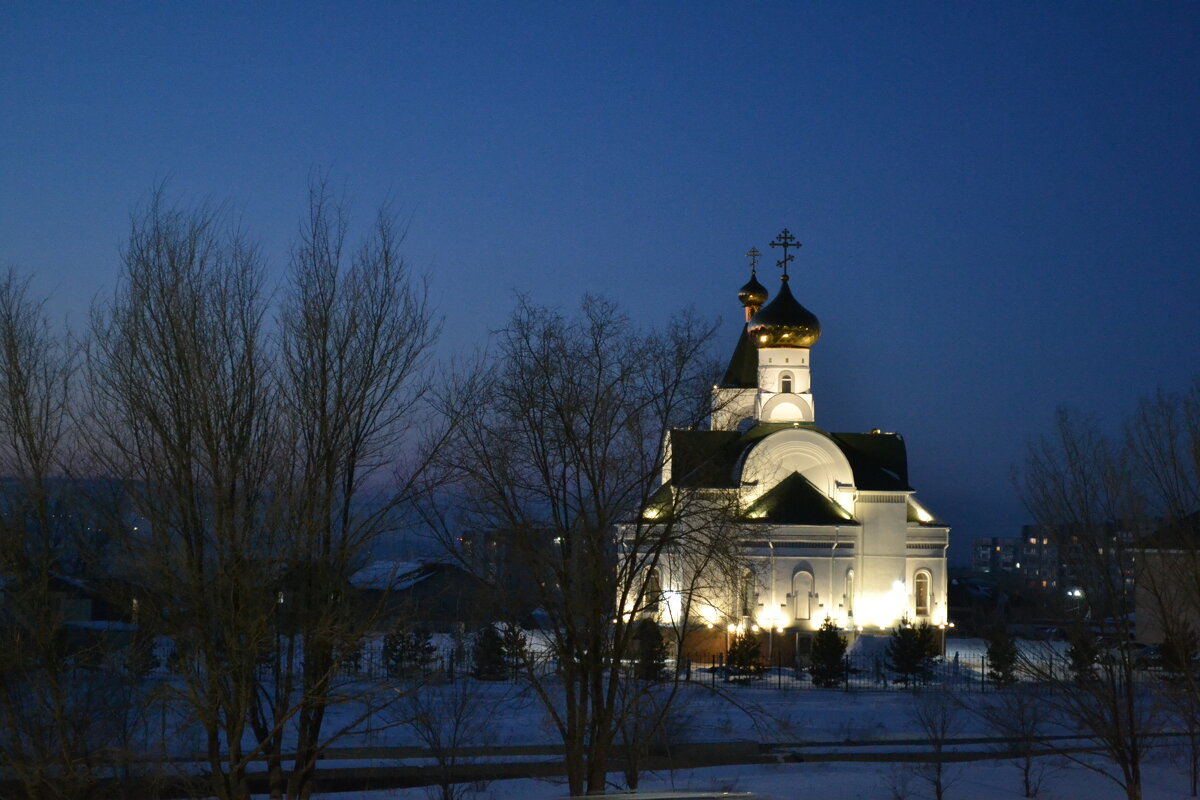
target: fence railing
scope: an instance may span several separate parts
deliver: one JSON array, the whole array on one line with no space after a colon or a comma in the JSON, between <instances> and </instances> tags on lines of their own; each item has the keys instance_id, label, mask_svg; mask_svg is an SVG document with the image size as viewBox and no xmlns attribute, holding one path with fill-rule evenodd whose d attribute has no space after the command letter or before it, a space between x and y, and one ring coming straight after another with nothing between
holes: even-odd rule
<instances>
[{"instance_id":1,"label":"fence railing","mask_svg":"<svg viewBox=\"0 0 1200 800\"><path fill-rule=\"evenodd\" d=\"M990 673L987 656L979 653L934 658L913 674L904 675L889 667L888 658L882 650L871 653L851 653L843 659L841 670L819 687L805 666L796 666L793 653L777 652L752 669L731 668L723 652L693 659L668 660L662 667L661 678L714 686L743 686L783 690L901 691L921 686L940 685L960 691L987 692L1000 688ZM510 659L499 665L494 664L483 677L469 646L432 651L416 662L399 663L388 657L380 640L368 640L362 649L339 661L338 673L343 680L420 681L452 681L485 677L490 681L515 683L527 679L531 668L541 677L559 671L559 664L551 657L534 659L532 663L517 663ZM1078 679L1067 654L1048 650L1043 653L1022 653L1011 674L1014 681L1032 688ZM1145 664L1132 672L1134 684L1170 682L1174 677L1160 665ZM164 656L146 673L149 678L169 679L179 668ZM1104 663L1096 663L1097 680L1124 681L1119 668L1106 676ZM632 671L644 675L644 665L628 664Z\"/></svg>"},{"instance_id":2,"label":"fence railing","mask_svg":"<svg viewBox=\"0 0 1200 800\"><path fill-rule=\"evenodd\" d=\"M807 668L793 666L791 658L781 653L776 658L762 661L755 669L736 669L726 663L724 653L697 659L670 660L663 667L662 678L713 686L741 686L788 691L902 691L921 687L942 686L961 692L991 692L1000 687L990 675L989 664L986 655L958 655L931 659L921 669L906 675L890 668L886 654L850 654L844 658L840 672L824 686L818 686ZM342 673L345 678L452 681L477 678L470 652L445 652L420 664L387 665L379 651L366 651L356 663L343 665ZM1069 658L1054 653L1034 660L1026 660L1015 667L1012 677L1016 682L1034 688L1074 678ZM529 665L511 663L489 675L490 681L519 682L526 678ZM1147 668L1134 671L1135 682L1164 680L1161 669ZM552 658L536 661L532 668L542 676L554 673L559 667Z\"/></svg>"}]
</instances>

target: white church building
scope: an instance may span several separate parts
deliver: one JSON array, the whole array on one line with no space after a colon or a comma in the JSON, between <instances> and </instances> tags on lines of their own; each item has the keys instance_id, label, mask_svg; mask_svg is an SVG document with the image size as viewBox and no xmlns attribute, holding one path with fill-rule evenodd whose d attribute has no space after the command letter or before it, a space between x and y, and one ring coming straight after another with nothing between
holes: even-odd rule
<instances>
[{"instance_id":1,"label":"white church building","mask_svg":"<svg viewBox=\"0 0 1200 800\"><path fill-rule=\"evenodd\" d=\"M662 482L669 490L736 499L739 534L746 572L737 589L696 609L709 628L795 633L798 646L829 617L846 631L876 633L896 626L902 618L944 627L947 623L946 556L949 528L918 502L909 483L905 440L898 434L874 430L863 433L828 432L817 425L811 355L822 330L816 317L795 299L789 287L787 248L799 246L786 229L772 245L784 248L782 283L773 300L754 274L757 251L751 250L751 279L738 293L747 318L721 384L714 387L710 429L671 431ZM661 588L669 599L678 568L668 557L662 565ZM658 614L671 614L670 602L658 607Z\"/></svg>"}]
</instances>

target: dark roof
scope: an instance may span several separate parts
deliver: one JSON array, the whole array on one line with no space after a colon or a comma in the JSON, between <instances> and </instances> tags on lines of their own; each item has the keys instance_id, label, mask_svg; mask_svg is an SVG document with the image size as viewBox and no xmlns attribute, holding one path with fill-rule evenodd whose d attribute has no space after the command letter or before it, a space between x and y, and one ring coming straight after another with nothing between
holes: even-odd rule
<instances>
[{"instance_id":1,"label":"dark roof","mask_svg":"<svg viewBox=\"0 0 1200 800\"><path fill-rule=\"evenodd\" d=\"M858 524L845 510L831 500L798 472L794 472L754 502L747 510L747 516L753 520L775 525L854 525Z\"/></svg>"},{"instance_id":2,"label":"dark roof","mask_svg":"<svg viewBox=\"0 0 1200 800\"><path fill-rule=\"evenodd\" d=\"M744 326L722 381L722 388L756 388L758 379L758 362L757 351L747 330Z\"/></svg>"},{"instance_id":3,"label":"dark roof","mask_svg":"<svg viewBox=\"0 0 1200 800\"><path fill-rule=\"evenodd\" d=\"M464 621L471 627L504 617L494 588L458 565L434 562L421 565L418 569L395 580L389 589L381 589L374 585L356 590L360 612L374 624L386 630L398 621L421 629L447 631Z\"/></svg>"},{"instance_id":4,"label":"dark roof","mask_svg":"<svg viewBox=\"0 0 1200 800\"><path fill-rule=\"evenodd\" d=\"M911 491L908 484L906 448L902 436L891 433L828 433L809 423L759 423L746 432L678 430L671 432L672 462L672 482L679 488L735 488L740 485L737 467L744 454L761 440L779 431L799 427L815 431L831 438L847 458L853 471L856 488L868 491Z\"/></svg>"},{"instance_id":5,"label":"dark roof","mask_svg":"<svg viewBox=\"0 0 1200 800\"><path fill-rule=\"evenodd\" d=\"M735 447L742 435L735 431L674 430L671 433L672 482L680 488L736 488L738 483L735 477L733 467L740 448Z\"/></svg>"},{"instance_id":6,"label":"dark roof","mask_svg":"<svg viewBox=\"0 0 1200 800\"><path fill-rule=\"evenodd\" d=\"M902 436L892 433L833 433L829 434L838 445L849 461L854 474L856 487L860 490L877 491L907 491L912 489L908 484L906 448Z\"/></svg>"}]
</instances>

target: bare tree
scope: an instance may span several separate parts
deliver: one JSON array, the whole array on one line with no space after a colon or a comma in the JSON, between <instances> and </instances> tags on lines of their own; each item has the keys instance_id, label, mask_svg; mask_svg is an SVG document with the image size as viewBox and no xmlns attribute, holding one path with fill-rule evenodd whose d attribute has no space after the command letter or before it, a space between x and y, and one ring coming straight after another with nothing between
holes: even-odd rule
<instances>
[{"instance_id":1,"label":"bare tree","mask_svg":"<svg viewBox=\"0 0 1200 800\"><path fill-rule=\"evenodd\" d=\"M1145 538L1138 553L1137 600L1140 639L1160 645L1162 705L1166 717L1186 732L1187 763L1192 797L1200 791L1200 682L1192 664L1200 646L1200 438L1200 381L1196 381L1185 394L1159 393L1141 402L1125 427L1125 443L1135 483L1153 522L1153 532Z\"/></svg>"},{"instance_id":2,"label":"bare tree","mask_svg":"<svg viewBox=\"0 0 1200 800\"><path fill-rule=\"evenodd\" d=\"M1038 795L1048 768L1046 758L1053 750L1042 743L1051 723L1052 710L1043 700L1041 688L1028 683L1011 682L998 686L995 691L979 698L959 698L960 706L969 713L984 721L992 731L1007 740L1003 747L1014 754L1013 761L1021 772L1023 796L1031 798Z\"/></svg>"},{"instance_id":3,"label":"bare tree","mask_svg":"<svg viewBox=\"0 0 1200 800\"><path fill-rule=\"evenodd\" d=\"M210 208L187 211L170 206L159 192L133 220L119 287L110 301L95 310L87 362L89 405L88 432L99 470L126 482L132 516L122 520L124 552L143 584L141 622L172 636L181 680L175 695L202 727L213 793L222 798L247 798L246 768L258 750L244 745L260 659L271 647L280 563L277 554L282 521L273 488L281 451L276 397L268 363L261 259L253 246Z\"/></svg>"},{"instance_id":4,"label":"bare tree","mask_svg":"<svg viewBox=\"0 0 1200 800\"><path fill-rule=\"evenodd\" d=\"M78 585L79 563L84 560L82 529L86 511L77 500L82 490L65 491L70 432L69 404L74 363L66 344L48 328L40 303L30 296L27 283L10 271L0 279L0 516L0 578L3 588L0 610L0 770L18 781L27 797L82 798L93 792L121 746L122 721L134 711L133 697L115 656L116 642L101 636L86 641L72 626L66 589Z\"/></svg>"},{"instance_id":5,"label":"bare tree","mask_svg":"<svg viewBox=\"0 0 1200 800\"><path fill-rule=\"evenodd\" d=\"M459 800L483 792L484 781L464 780L463 768L477 762L465 748L490 744L487 721L501 698L485 696L484 686L474 680L464 678L443 685L416 687L397 708L402 713L405 725L414 732L436 765L437 788L430 794L437 800Z\"/></svg>"},{"instance_id":6,"label":"bare tree","mask_svg":"<svg viewBox=\"0 0 1200 800\"><path fill-rule=\"evenodd\" d=\"M690 596L663 597L650 577L663 566L667 552L706 548L721 526L698 524L699 512L716 521L720 509L691 495L659 489L666 433L673 428L700 424L707 415L711 375L705 353L713 328L684 313L659 330L638 330L609 302L588 296L575 319L522 299L496 340L494 358L453 389L445 403L457 435L443 462L459 479L457 514L447 512L444 501L430 516L448 545L496 589L500 610L514 620L533 606L541 611L550 664L529 662L525 673L563 740L570 793L603 792L608 759L628 713L653 707L660 718L670 703L635 703L626 662L634 654L638 620L667 603L675 608L674 619L686 618ZM463 530L476 534L465 551L456 541Z\"/></svg>"},{"instance_id":7,"label":"bare tree","mask_svg":"<svg viewBox=\"0 0 1200 800\"><path fill-rule=\"evenodd\" d=\"M914 773L930 787L936 800L943 800L955 777L947 765L947 748L962 729L961 708L947 688L919 689L912 712L913 719L924 738L931 748L930 760L914 763Z\"/></svg>"},{"instance_id":8,"label":"bare tree","mask_svg":"<svg viewBox=\"0 0 1200 800\"><path fill-rule=\"evenodd\" d=\"M1043 698L1067 722L1092 736L1108 759L1108 768L1085 758L1077 761L1119 783L1129 800L1140 800L1146 734L1156 729L1154 708L1137 682L1135 652L1129 645L1134 633L1132 611L1132 567L1145 526L1145 505L1135 486L1128 453L1090 423L1081 423L1060 409L1054 434L1030 447L1021 485L1026 506L1055 539L1079 598L1071 636L1077 641L1098 629L1101 644L1094 670L1075 677L1053 669L1053 660L1024 656L1020 668L1051 688Z\"/></svg>"},{"instance_id":9,"label":"bare tree","mask_svg":"<svg viewBox=\"0 0 1200 800\"><path fill-rule=\"evenodd\" d=\"M360 649L380 610L352 602L350 581L382 534L395 525L395 513L408 502L433 446L418 430L427 380L424 364L438 333L423 283L414 279L399 252L399 235L386 209L381 209L370 233L354 253L346 253L347 219L341 206L331 200L325 183L318 181L310 189L308 214L292 256L290 283L279 323L281 345L278 398L284 442L279 489L287 533L280 552L287 576L286 611L278 620L275 643L250 721L268 754L272 796L308 797L319 750L347 729L325 730L326 710L332 704L368 695L353 676L339 677L339 655ZM284 730L291 716L296 715L296 762L284 787L281 766Z\"/></svg>"}]
</instances>

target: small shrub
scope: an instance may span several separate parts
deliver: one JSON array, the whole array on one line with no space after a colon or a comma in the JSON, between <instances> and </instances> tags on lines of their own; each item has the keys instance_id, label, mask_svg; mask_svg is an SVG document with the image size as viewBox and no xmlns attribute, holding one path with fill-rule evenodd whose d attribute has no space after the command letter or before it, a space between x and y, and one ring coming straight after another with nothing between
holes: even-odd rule
<instances>
[{"instance_id":1,"label":"small shrub","mask_svg":"<svg viewBox=\"0 0 1200 800\"><path fill-rule=\"evenodd\" d=\"M1161 647L1161 660L1163 668L1168 672L1174 674L1184 674L1190 671L1197 654L1197 637L1191 627L1185 623L1176 630L1169 633L1164 640Z\"/></svg>"},{"instance_id":2,"label":"small shrub","mask_svg":"<svg viewBox=\"0 0 1200 800\"><path fill-rule=\"evenodd\" d=\"M430 633L397 629L385 636L383 644L383 660L390 677L409 677L427 672L433 665L436 659L436 649Z\"/></svg>"},{"instance_id":3,"label":"small shrub","mask_svg":"<svg viewBox=\"0 0 1200 800\"><path fill-rule=\"evenodd\" d=\"M364 653L364 644L360 638L339 643L337 647L337 657L339 665L343 671L356 674L361 672Z\"/></svg>"},{"instance_id":4,"label":"small shrub","mask_svg":"<svg viewBox=\"0 0 1200 800\"><path fill-rule=\"evenodd\" d=\"M887 650L887 668L898 675L897 680L907 688L916 682L923 682L928 679L932 655L936 650L936 638L928 622L915 626L904 616L899 625L893 631Z\"/></svg>"},{"instance_id":5,"label":"small shrub","mask_svg":"<svg viewBox=\"0 0 1200 800\"><path fill-rule=\"evenodd\" d=\"M987 676L997 687L1006 687L1016 683L1016 668L1018 653L1015 639L1008 633L1005 627L1001 626L992 630L987 637L987 653L988 669Z\"/></svg>"},{"instance_id":6,"label":"small shrub","mask_svg":"<svg viewBox=\"0 0 1200 800\"><path fill-rule=\"evenodd\" d=\"M845 677L845 657L847 645L836 624L831 618L827 617L813 638L809 671L814 685L823 688L834 688L840 685Z\"/></svg>"},{"instance_id":7,"label":"small shrub","mask_svg":"<svg viewBox=\"0 0 1200 800\"><path fill-rule=\"evenodd\" d=\"M1070 671L1076 683L1085 684L1095 679L1095 668L1101 654L1099 644L1094 634L1089 630L1080 628L1072 631L1068 635L1069 646L1067 650Z\"/></svg>"},{"instance_id":8,"label":"small shrub","mask_svg":"<svg viewBox=\"0 0 1200 800\"><path fill-rule=\"evenodd\" d=\"M752 632L748 631L741 634L735 634L731 640L727 660L727 668L735 680L746 681L758 676L766 669L761 657L758 636Z\"/></svg>"},{"instance_id":9,"label":"small shrub","mask_svg":"<svg viewBox=\"0 0 1200 800\"><path fill-rule=\"evenodd\" d=\"M653 620L643 619L637 623L637 628L634 633L637 656L635 669L636 677L642 680L659 680L665 675L668 650L666 642L658 625Z\"/></svg>"},{"instance_id":10,"label":"small shrub","mask_svg":"<svg viewBox=\"0 0 1200 800\"><path fill-rule=\"evenodd\" d=\"M529 650L528 639L519 626L512 623L506 623L503 628L502 639L502 654L505 665L514 671L519 669L525 664Z\"/></svg>"},{"instance_id":11,"label":"small shrub","mask_svg":"<svg viewBox=\"0 0 1200 800\"><path fill-rule=\"evenodd\" d=\"M473 670L475 677L484 680L499 680L504 678L507 672L504 639L494 626L489 624L478 631L475 636L472 650Z\"/></svg>"}]
</instances>

